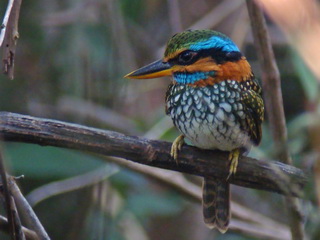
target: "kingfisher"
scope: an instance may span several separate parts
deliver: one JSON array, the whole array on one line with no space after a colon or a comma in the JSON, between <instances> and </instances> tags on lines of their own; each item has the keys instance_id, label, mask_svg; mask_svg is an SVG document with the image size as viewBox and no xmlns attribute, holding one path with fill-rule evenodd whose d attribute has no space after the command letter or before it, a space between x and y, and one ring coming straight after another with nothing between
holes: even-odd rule
<instances>
[{"instance_id":1,"label":"kingfisher","mask_svg":"<svg viewBox=\"0 0 320 240\"><path fill-rule=\"evenodd\" d=\"M232 40L222 33L211 30L188 30L176 34L168 41L163 58L128 74L124 77L135 79L147 79L168 76L172 76L172 81L167 90L165 99L166 107L166 114L171 117L175 126L182 133L174 141L171 148L171 156L178 162L178 155L181 150L185 138L189 140L191 144L201 149L229 151L229 175L223 180L208 176L204 176L202 201L204 221L209 228L216 228L223 233L227 231L230 220L230 189L228 179L236 174L239 157L250 150L251 146L260 144L262 136L261 125L264 119L264 103L262 97L262 90L252 71L251 67L246 58Z\"/></svg>"}]
</instances>

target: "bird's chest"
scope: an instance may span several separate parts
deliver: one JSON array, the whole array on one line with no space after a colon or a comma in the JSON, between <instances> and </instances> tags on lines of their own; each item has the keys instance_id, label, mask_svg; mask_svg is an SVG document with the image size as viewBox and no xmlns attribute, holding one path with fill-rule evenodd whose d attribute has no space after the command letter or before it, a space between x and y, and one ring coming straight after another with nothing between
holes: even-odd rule
<instances>
[{"instance_id":1,"label":"bird's chest","mask_svg":"<svg viewBox=\"0 0 320 240\"><path fill-rule=\"evenodd\" d=\"M243 129L246 124L245 117L245 111L244 106L240 100L240 92L241 90L236 81L225 81L212 86L202 87L194 87L182 84L171 84L167 92L166 103L166 112L172 119L174 124L179 130L186 137L197 147L205 149L218 149L228 151L248 145L249 135Z\"/></svg>"}]
</instances>

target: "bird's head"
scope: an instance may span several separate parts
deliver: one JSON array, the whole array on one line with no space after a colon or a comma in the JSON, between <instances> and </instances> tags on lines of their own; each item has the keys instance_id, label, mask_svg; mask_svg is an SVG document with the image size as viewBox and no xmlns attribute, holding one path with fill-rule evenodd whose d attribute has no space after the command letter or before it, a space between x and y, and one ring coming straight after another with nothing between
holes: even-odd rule
<instances>
[{"instance_id":1,"label":"bird's head","mask_svg":"<svg viewBox=\"0 0 320 240\"><path fill-rule=\"evenodd\" d=\"M238 48L232 40L223 34L212 30L188 30L174 35L168 42L163 59L157 61L132 72L125 76L126 78L143 79L156 78L166 76L173 76L173 80L178 83L187 84L194 86L203 86L212 85L219 82L227 80L245 81L252 77L251 67L244 56L241 53Z\"/></svg>"}]
</instances>

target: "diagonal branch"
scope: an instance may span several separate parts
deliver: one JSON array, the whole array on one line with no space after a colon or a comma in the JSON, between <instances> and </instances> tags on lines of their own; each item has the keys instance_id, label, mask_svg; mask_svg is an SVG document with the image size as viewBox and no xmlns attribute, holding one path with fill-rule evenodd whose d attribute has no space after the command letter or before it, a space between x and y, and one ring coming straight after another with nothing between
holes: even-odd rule
<instances>
[{"instance_id":1,"label":"diagonal branch","mask_svg":"<svg viewBox=\"0 0 320 240\"><path fill-rule=\"evenodd\" d=\"M269 218L255 211L241 205L234 201L232 201L231 210L233 218L230 223L230 229L236 230L256 237L259 236L263 239L290 239L290 233L289 228L285 225ZM184 175L178 172L167 171L157 168L153 168L146 165L138 164L121 158L109 157L104 157L109 161L113 162L121 166L140 173L164 184L173 189L193 201L201 203L202 199L202 191L201 187L187 180ZM235 220L237 219L242 219L243 221ZM246 224L250 224L249 228ZM256 233L260 231L260 235Z\"/></svg>"},{"instance_id":2,"label":"diagonal branch","mask_svg":"<svg viewBox=\"0 0 320 240\"><path fill-rule=\"evenodd\" d=\"M14 60L16 48L17 41L19 37L18 28L18 24L21 2L22 4L22 0L9 0L7 8L2 25L0 27L0 47L3 47L3 70L4 74L8 75L9 79L13 79L14 75Z\"/></svg>"},{"instance_id":3,"label":"diagonal branch","mask_svg":"<svg viewBox=\"0 0 320 240\"><path fill-rule=\"evenodd\" d=\"M15 240L19 238L15 235L16 231L16 224L14 216L12 209L13 209L10 191L8 185L7 176L5 168L2 154L2 150L0 148L0 173L1 181L2 185L1 185L3 193L2 193L4 197L5 207L6 212L8 221L9 230L11 237Z\"/></svg>"},{"instance_id":4,"label":"diagonal branch","mask_svg":"<svg viewBox=\"0 0 320 240\"><path fill-rule=\"evenodd\" d=\"M261 9L255 4L253 0L247 0L247 5L253 33L255 45L263 74L262 75L262 80L267 111L274 142L276 147L276 152L281 162L288 164L292 164L292 160L287 145L287 132L281 90L281 83L279 71L275 59L270 39L267 30L267 26ZM289 196L285 198L285 202L288 212L292 238L294 240L300 240L305 239L305 234L303 228L303 217L300 208L300 204L298 199Z\"/></svg>"},{"instance_id":5,"label":"diagonal branch","mask_svg":"<svg viewBox=\"0 0 320 240\"><path fill-rule=\"evenodd\" d=\"M28 203L32 206L34 206L40 202L46 199L56 195L72 191L94 185L105 180L119 171L117 166L112 166L108 165L108 166L94 170L90 172L73 177L66 179L49 183L33 190L26 196Z\"/></svg>"},{"instance_id":6,"label":"diagonal branch","mask_svg":"<svg viewBox=\"0 0 320 240\"><path fill-rule=\"evenodd\" d=\"M133 136L127 136L120 133L87 127L48 119L44 119L12 113L0 112L0 133L3 140L10 141L22 142L76 149L104 155L120 157L139 163L151 166L202 176L211 176L219 178L226 178L228 174L228 153L219 151L207 151L189 146L184 146L179 156L179 166L170 156L170 151L171 143L162 141L150 140ZM258 161L255 159L242 156L236 174L229 182L241 186L276 192L289 195L300 196L303 187L307 181L306 175L299 169L279 162L262 160Z\"/></svg>"},{"instance_id":7,"label":"diagonal branch","mask_svg":"<svg viewBox=\"0 0 320 240\"><path fill-rule=\"evenodd\" d=\"M14 198L11 195L10 197L11 207L10 212L11 210L14 221L14 239L21 240L26 240L25 234L24 234L21 223L20 219L16 206Z\"/></svg>"},{"instance_id":8,"label":"diagonal branch","mask_svg":"<svg viewBox=\"0 0 320 240\"><path fill-rule=\"evenodd\" d=\"M22 230L27 240L39 240L39 239L36 233L33 231L29 229L22 226ZM8 222L7 218L6 218L1 215L0 216L0 230L9 233L9 229Z\"/></svg>"},{"instance_id":9,"label":"diagonal branch","mask_svg":"<svg viewBox=\"0 0 320 240\"><path fill-rule=\"evenodd\" d=\"M36 233L41 240L50 240L50 238L36 215L31 207L25 198L22 194L13 177L9 178L8 177L9 182L10 190L16 204L19 212L21 216L26 222L28 227Z\"/></svg>"}]
</instances>

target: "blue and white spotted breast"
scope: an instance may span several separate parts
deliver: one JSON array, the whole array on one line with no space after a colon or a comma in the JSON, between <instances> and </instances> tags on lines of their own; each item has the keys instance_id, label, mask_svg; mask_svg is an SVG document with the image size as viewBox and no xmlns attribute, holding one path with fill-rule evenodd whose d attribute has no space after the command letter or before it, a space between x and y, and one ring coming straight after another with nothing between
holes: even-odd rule
<instances>
[{"instance_id":1,"label":"blue and white spotted breast","mask_svg":"<svg viewBox=\"0 0 320 240\"><path fill-rule=\"evenodd\" d=\"M252 138L250 131L250 121L248 121L248 108L242 100L242 94L247 86L252 86L244 82L240 83L239 81L227 80L210 86L202 87L196 87L185 84L173 83L169 86L166 96L166 112L172 119L174 124L185 137L190 140L193 145L203 149L217 149L225 151L230 151L237 148L250 146Z\"/></svg>"}]
</instances>

